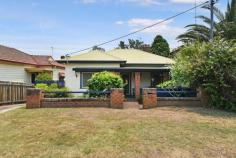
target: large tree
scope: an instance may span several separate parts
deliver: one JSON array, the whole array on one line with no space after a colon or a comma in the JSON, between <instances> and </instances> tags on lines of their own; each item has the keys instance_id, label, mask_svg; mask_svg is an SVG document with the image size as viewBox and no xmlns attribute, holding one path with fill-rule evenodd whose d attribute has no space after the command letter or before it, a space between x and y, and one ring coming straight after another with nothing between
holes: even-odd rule
<instances>
[{"instance_id":1,"label":"large tree","mask_svg":"<svg viewBox=\"0 0 236 158\"><path fill-rule=\"evenodd\" d=\"M151 49L152 53L155 54L167 57L171 56L170 55L170 50L168 42L160 35L157 35L154 40L152 44Z\"/></svg>"},{"instance_id":2,"label":"large tree","mask_svg":"<svg viewBox=\"0 0 236 158\"><path fill-rule=\"evenodd\" d=\"M228 5L227 9L225 13L223 13L216 7L213 8L213 12L216 20L213 22L214 26L213 30L215 36L219 36L226 39L236 39L236 0L231 0L231 3L228 3ZM204 24L191 24L186 26L185 28L189 29L184 33L178 36L177 39L182 42L186 44L189 44L194 43L197 41L203 41L207 42L210 40L209 35L210 35L210 31L211 19L206 16L201 15L196 17L197 18L203 20ZM210 11L210 5L208 4L202 7L202 8L207 10Z\"/></svg>"}]
</instances>

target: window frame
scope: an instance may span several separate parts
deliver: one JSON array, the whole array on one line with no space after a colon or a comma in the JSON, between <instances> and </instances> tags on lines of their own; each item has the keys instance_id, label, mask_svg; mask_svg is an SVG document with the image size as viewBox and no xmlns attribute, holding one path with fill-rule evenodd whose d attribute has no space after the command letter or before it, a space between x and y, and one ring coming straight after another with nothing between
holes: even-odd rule
<instances>
[{"instance_id":1,"label":"window frame","mask_svg":"<svg viewBox=\"0 0 236 158\"><path fill-rule=\"evenodd\" d=\"M88 86L84 86L84 81L83 83L84 79L83 81L84 77L84 73L91 73L92 75L96 72L80 72L80 88L83 89L88 89Z\"/></svg>"}]
</instances>

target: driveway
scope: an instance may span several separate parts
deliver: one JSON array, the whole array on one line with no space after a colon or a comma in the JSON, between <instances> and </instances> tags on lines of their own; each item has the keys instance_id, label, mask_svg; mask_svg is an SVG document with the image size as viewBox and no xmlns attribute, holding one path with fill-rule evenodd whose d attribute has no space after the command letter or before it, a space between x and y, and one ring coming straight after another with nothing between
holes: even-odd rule
<instances>
[{"instance_id":1,"label":"driveway","mask_svg":"<svg viewBox=\"0 0 236 158\"><path fill-rule=\"evenodd\" d=\"M23 107L26 105L24 104L17 104L13 105L1 105L0 108L0 114L3 113L7 112L11 110L17 109L18 108Z\"/></svg>"}]
</instances>

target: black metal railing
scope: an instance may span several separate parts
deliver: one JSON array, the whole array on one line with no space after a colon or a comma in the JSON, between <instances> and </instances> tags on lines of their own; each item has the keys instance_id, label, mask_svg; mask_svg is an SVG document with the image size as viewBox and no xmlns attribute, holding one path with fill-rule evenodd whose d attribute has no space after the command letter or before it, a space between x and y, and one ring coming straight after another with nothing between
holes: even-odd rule
<instances>
[{"instance_id":1,"label":"black metal railing","mask_svg":"<svg viewBox=\"0 0 236 158\"><path fill-rule=\"evenodd\" d=\"M160 97L197 97L197 91L193 89L189 88L167 88L169 89L165 88L157 88L157 96Z\"/></svg>"},{"instance_id":2,"label":"black metal railing","mask_svg":"<svg viewBox=\"0 0 236 158\"><path fill-rule=\"evenodd\" d=\"M44 93L44 97L47 98L68 98L66 97L71 98L101 98L105 97L105 98L110 96L111 91L105 90L107 91L99 91L85 90L82 90L78 91L46 91L42 93Z\"/></svg>"}]
</instances>

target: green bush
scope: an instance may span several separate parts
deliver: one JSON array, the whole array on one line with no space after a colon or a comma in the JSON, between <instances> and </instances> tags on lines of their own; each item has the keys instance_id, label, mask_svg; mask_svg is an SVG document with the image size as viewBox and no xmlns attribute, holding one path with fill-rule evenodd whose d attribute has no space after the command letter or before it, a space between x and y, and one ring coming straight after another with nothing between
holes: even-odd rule
<instances>
[{"instance_id":1,"label":"green bush","mask_svg":"<svg viewBox=\"0 0 236 158\"><path fill-rule=\"evenodd\" d=\"M215 107L223 109L236 111L236 83L236 46L235 42L231 42L217 39L213 42L209 43L197 43L193 45L186 46L179 51L176 58L176 63L173 67L172 72L172 77L177 83L185 86L187 85L193 87L203 87L207 91L210 96L210 104Z\"/></svg>"},{"instance_id":2,"label":"green bush","mask_svg":"<svg viewBox=\"0 0 236 158\"><path fill-rule=\"evenodd\" d=\"M41 73L37 75L36 80L37 81L51 81L52 80L52 76L48 73Z\"/></svg>"},{"instance_id":3,"label":"green bush","mask_svg":"<svg viewBox=\"0 0 236 158\"><path fill-rule=\"evenodd\" d=\"M64 93L69 91L69 89L67 88L58 88L57 84L55 83L54 83L49 86L46 85L48 84L37 84L36 83L35 88L38 88L44 90L46 92L58 92L56 93L45 93L45 97L48 98L72 98L73 96L72 94L66 93Z\"/></svg>"},{"instance_id":4,"label":"green bush","mask_svg":"<svg viewBox=\"0 0 236 158\"><path fill-rule=\"evenodd\" d=\"M162 83L157 85L157 88L174 88L178 87L176 82L173 80L168 80L170 81L166 81Z\"/></svg>"},{"instance_id":5,"label":"green bush","mask_svg":"<svg viewBox=\"0 0 236 158\"><path fill-rule=\"evenodd\" d=\"M110 90L112 88L122 88L123 86L123 82L122 78L118 75L114 73L105 71L103 72L101 72L93 74L92 78L88 80L88 84L89 90L98 91L103 91Z\"/></svg>"},{"instance_id":6,"label":"green bush","mask_svg":"<svg viewBox=\"0 0 236 158\"><path fill-rule=\"evenodd\" d=\"M44 90L47 90L48 89L48 85L46 84L36 84L35 87L36 88Z\"/></svg>"}]
</instances>

